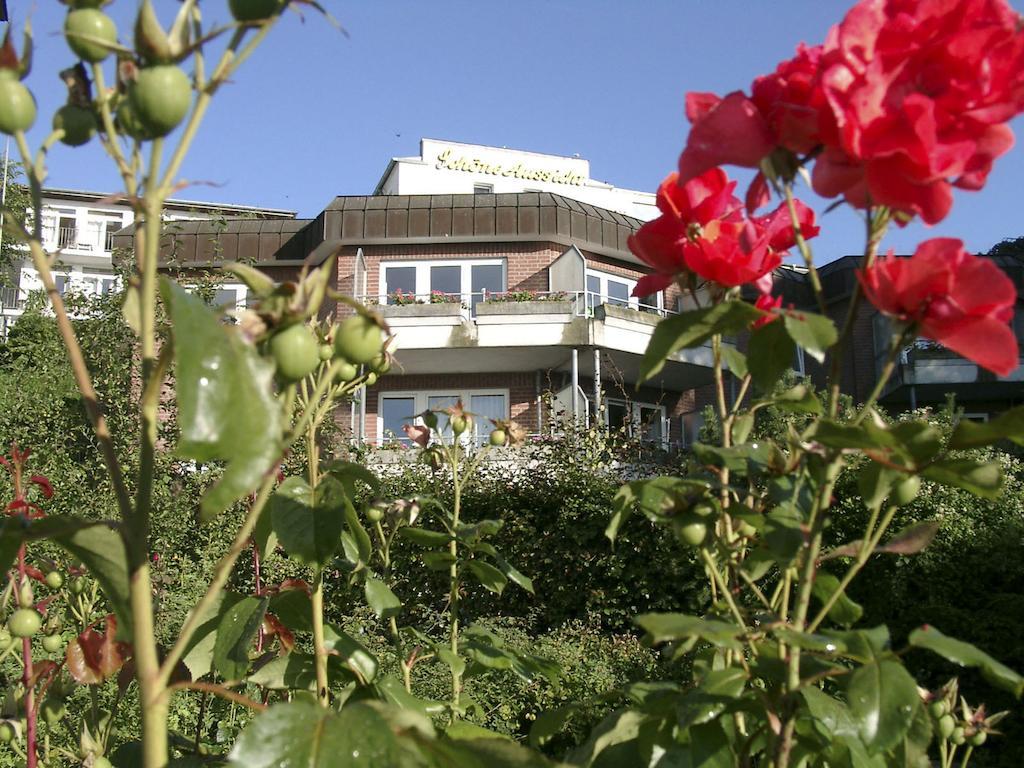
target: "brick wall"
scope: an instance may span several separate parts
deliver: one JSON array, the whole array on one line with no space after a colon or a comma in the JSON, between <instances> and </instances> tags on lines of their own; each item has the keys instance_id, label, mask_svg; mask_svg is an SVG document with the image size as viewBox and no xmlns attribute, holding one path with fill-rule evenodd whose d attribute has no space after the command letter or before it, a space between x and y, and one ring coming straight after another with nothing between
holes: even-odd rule
<instances>
[{"instance_id":1,"label":"brick wall","mask_svg":"<svg viewBox=\"0 0 1024 768\"><path fill-rule=\"evenodd\" d=\"M462 260L469 259L505 259L507 266L508 290L548 291L548 266L566 250L562 245L533 242L497 242L482 244L407 244L362 246L367 272L367 294L374 298L380 294L380 265L382 261ZM355 293L356 248L346 246L339 255L337 266L337 287L344 293ZM621 263L609 258L584 252L584 256L593 267L610 273L636 280L647 273L642 267ZM674 286L669 289L665 305L674 308L677 290ZM346 309L340 308L339 313L347 315Z\"/></svg>"}]
</instances>

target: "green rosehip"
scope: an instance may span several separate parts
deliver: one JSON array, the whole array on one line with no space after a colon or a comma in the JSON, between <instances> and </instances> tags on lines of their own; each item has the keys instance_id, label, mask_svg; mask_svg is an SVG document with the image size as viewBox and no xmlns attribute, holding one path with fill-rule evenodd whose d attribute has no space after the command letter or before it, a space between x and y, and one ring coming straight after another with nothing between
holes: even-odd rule
<instances>
[{"instance_id":1,"label":"green rosehip","mask_svg":"<svg viewBox=\"0 0 1024 768\"><path fill-rule=\"evenodd\" d=\"M892 499L897 506L905 506L914 501L918 494L920 489L920 478L917 476L910 476L897 483L893 490Z\"/></svg>"},{"instance_id":2,"label":"green rosehip","mask_svg":"<svg viewBox=\"0 0 1024 768\"><path fill-rule=\"evenodd\" d=\"M272 336L269 343L269 349L276 362L278 374L287 382L299 381L315 370L320 361L319 348L315 336L303 325L296 324L283 329Z\"/></svg>"},{"instance_id":3,"label":"green rosehip","mask_svg":"<svg viewBox=\"0 0 1024 768\"><path fill-rule=\"evenodd\" d=\"M8 620L7 626L10 632L14 637L23 638L34 636L40 629L42 625L42 621L39 613L35 610L31 608L19 608L12 613Z\"/></svg>"},{"instance_id":4,"label":"green rosehip","mask_svg":"<svg viewBox=\"0 0 1024 768\"><path fill-rule=\"evenodd\" d=\"M336 353L353 364L357 365L368 364L381 352L383 345L382 329L370 318L358 314L344 320L336 329L334 343Z\"/></svg>"}]
</instances>

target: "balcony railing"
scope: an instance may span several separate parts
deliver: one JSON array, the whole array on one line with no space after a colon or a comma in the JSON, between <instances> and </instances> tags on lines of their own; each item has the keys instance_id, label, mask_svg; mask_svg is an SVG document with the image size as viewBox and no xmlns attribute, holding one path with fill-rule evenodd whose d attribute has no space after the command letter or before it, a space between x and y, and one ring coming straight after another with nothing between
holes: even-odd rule
<instances>
[{"instance_id":1,"label":"balcony railing","mask_svg":"<svg viewBox=\"0 0 1024 768\"><path fill-rule=\"evenodd\" d=\"M552 313L560 312L558 305L571 305L570 314L581 317L593 317L597 308L605 304L664 317L678 313L673 310L588 291L517 291L495 292L485 291L460 294L435 291L430 293L420 294L397 292L389 294L383 302L380 295L357 296L356 298L368 304L377 304L391 307L416 306L424 307L429 305L439 310L423 314L462 314L467 318L476 316L477 306L482 303L493 305L507 305L512 315L516 305L529 305L531 314L544 309L543 304L550 304ZM441 307L451 307L451 312L445 312Z\"/></svg>"},{"instance_id":2,"label":"balcony railing","mask_svg":"<svg viewBox=\"0 0 1024 768\"><path fill-rule=\"evenodd\" d=\"M888 395L901 386L913 386L937 384L950 386L955 385L999 381L1024 381L1024 365L1005 377L996 377L972 362L943 347L929 343L912 346L902 351L892 376L886 386L882 396Z\"/></svg>"}]
</instances>

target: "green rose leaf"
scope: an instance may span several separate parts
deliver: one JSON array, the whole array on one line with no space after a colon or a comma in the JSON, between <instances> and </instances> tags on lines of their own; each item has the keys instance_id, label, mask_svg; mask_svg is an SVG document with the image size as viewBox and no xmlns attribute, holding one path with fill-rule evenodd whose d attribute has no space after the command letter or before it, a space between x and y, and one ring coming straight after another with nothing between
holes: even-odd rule
<instances>
[{"instance_id":1,"label":"green rose leaf","mask_svg":"<svg viewBox=\"0 0 1024 768\"><path fill-rule=\"evenodd\" d=\"M831 607L828 612L828 617L836 623L847 627L857 622L863 616L863 608L851 599L844 592ZM825 571L818 571L812 587L812 593L817 600L823 604L837 591L840 584L839 578Z\"/></svg>"},{"instance_id":2,"label":"green rose leaf","mask_svg":"<svg viewBox=\"0 0 1024 768\"><path fill-rule=\"evenodd\" d=\"M269 602L267 598L244 597L230 600L226 598L223 604L226 608L222 613L217 627L216 638L213 649L213 666L222 677L230 681L243 679L250 665L249 650L260 627Z\"/></svg>"},{"instance_id":3,"label":"green rose leaf","mask_svg":"<svg viewBox=\"0 0 1024 768\"><path fill-rule=\"evenodd\" d=\"M945 635L937 629L927 625L913 631L909 637L910 645L929 650L960 666L978 668L989 683L1012 693L1019 699L1024 693L1024 677L969 643Z\"/></svg>"},{"instance_id":4,"label":"green rose leaf","mask_svg":"<svg viewBox=\"0 0 1024 768\"><path fill-rule=\"evenodd\" d=\"M647 633L645 641L655 644L696 637L719 647L735 650L740 650L743 646L737 638L742 633L739 627L727 622L677 613L648 613L636 617L635 623Z\"/></svg>"},{"instance_id":5,"label":"green rose leaf","mask_svg":"<svg viewBox=\"0 0 1024 768\"><path fill-rule=\"evenodd\" d=\"M364 704L351 704L338 713L310 702L298 701L274 706L254 718L241 734L229 755L229 765L241 768L333 768L339 765L339 758L350 768L392 768L409 764L406 751L398 742L388 723L376 710Z\"/></svg>"},{"instance_id":6,"label":"green rose leaf","mask_svg":"<svg viewBox=\"0 0 1024 768\"><path fill-rule=\"evenodd\" d=\"M303 478L289 476L271 496L269 507L273 529L280 543L292 558L301 563L318 568L325 567L339 547L343 528L344 491L339 481L330 476L325 476L318 485L315 500L311 489Z\"/></svg>"},{"instance_id":7,"label":"green rose leaf","mask_svg":"<svg viewBox=\"0 0 1024 768\"><path fill-rule=\"evenodd\" d=\"M274 364L261 359L233 325L228 325L198 297L165 278L161 284L162 296L171 319L175 361L175 387L180 435L177 451L180 456L201 462L224 461L227 465L220 478L204 493L200 508L200 518L207 521L255 489L281 456L282 438L281 410L273 394Z\"/></svg>"},{"instance_id":8,"label":"green rose leaf","mask_svg":"<svg viewBox=\"0 0 1024 768\"><path fill-rule=\"evenodd\" d=\"M770 391L785 371L793 367L795 346L782 323L775 321L758 328L751 333L747 359L749 371L755 383L764 391Z\"/></svg>"},{"instance_id":9,"label":"green rose leaf","mask_svg":"<svg viewBox=\"0 0 1024 768\"><path fill-rule=\"evenodd\" d=\"M848 705L862 740L869 753L874 754L886 751L900 742L908 731L921 702L916 683L900 662L890 659L882 659L860 667L851 675L847 687Z\"/></svg>"},{"instance_id":10,"label":"green rose leaf","mask_svg":"<svg viewBox=\"0 0 1024 768\"><path fill-rule=\"evenodd\" d=\"M723 303L669 317L659 322L652 335L640 367L639 382L647 381L661 370L667 358L680 350L700 346L716 334L731 334L741 332L762 316L761 312L743 301L729 301Z\"/></svg>"},{"instance_id":11,"label":"green rose leaf","mask_svg":"<svg viewBox=\"0 0 1024 768\"><path fill-rule=\"evenodd\" d=\"M399 615L403 604L386 583L379 579L372 577L367 577L364 590L367 603L379 618L386 619Z\"/></svg>"},{"instance_id":12,"label":"green rose leaf","mask_svg":"<svg viewBox=\"0 0 1024 768\"><path fill-rule=\"evenodd\" d=\"M961 419L957 425L949 444L950 449L963 449L988 445L1004 439L1012 441L1020 445L1024 445L1024 406L1018 406L987 422L978 422L967 419Z\"/></svg>"},{"instance_id":13,"label":"green rose leaf","mask_svg":"<svg viewBox=\"0 0 1024 768\"><path fill-rule=\"evenodd\" d=\"M995 462L978 462L971 459L950 459L946 458L935 462L924 468L921 474L925 478L949 486L961 488L984 498L997 499L1002 491L1003 477L999 464Z\"/></svg>"},{"instance_id":14,"label":"green rose leaf","mask_svg":"<svg viewBox=\"0 0 1024 768\"><path fill-rule=\"evenodd\" d=\"M838 336L835 326L831 319L817 314L799 311L800 312L786 312L783 316L786 331L795 343L802 348L819 363L823 363L826 351L836 343Z\"/></svg>"}]
</instances>

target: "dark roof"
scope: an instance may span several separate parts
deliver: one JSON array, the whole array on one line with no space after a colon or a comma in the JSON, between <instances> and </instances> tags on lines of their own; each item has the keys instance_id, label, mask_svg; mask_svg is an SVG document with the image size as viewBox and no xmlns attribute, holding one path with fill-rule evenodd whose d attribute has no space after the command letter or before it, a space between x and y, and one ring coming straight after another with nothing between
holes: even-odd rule
<instances>
[{"instance_id":1,"label":"dark roof","mask_svg":"<svg viewBox=\"0 0 1024 768\"><path fill-rule=\"evenodd\" d=\"M175 257L178 262L249 260L260 262L307 259L317 264L340 247L378 244L537 241L561 244L626 261L638 263L627 247L627 238L644 223L638 219L552 193L536 192L503 194L354 196L336 198L314 220L262 221L245 220L172 222L164 230L177 243ZM115 247L131 247L130 227L115 236ZM165 258L171 254L170 243L162 249Z\"/></svg>"}]
</instances>

